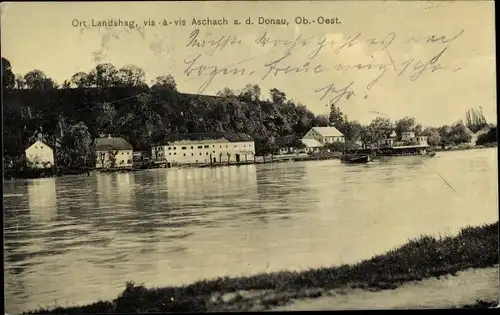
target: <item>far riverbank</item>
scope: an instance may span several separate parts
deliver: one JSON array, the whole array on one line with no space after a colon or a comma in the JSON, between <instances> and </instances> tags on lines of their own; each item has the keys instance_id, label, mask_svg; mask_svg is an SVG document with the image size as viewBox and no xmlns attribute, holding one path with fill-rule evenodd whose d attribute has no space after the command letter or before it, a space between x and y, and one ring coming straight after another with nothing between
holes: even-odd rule
<instances>
[{"instance_id":1,"label":"far riverbank","mask_svg":"<svg viewBox=\"0 0 500 315\"><path fill-rule=\"evenodd\" d=\"M417 283L424 285L435 278L445 277L461 277L465 274L467 279L476 279L478 274L490 273L490 278L498 264L498 222L477 227L465 227L457 235L438 238L423 236L385 254L377 256L354 265L346 265L315 269L300 272L284 271L247 277L231 278L227 277L201 281L185 286L147 289L143 286L128 283L123 293L113 301L100 301L89 305L74 307L59 307L35 310L24 314L128 313L151 312L179 312L194 311L199 312L222 311L254 311L273 310L278 307L302 300L316 299L329 294L334 290L348 294L354 290L366 295L370 292L393 290ZM470 299L486 300L491 298L491 291L483 296L471 295L462 300L470 306ZM476 303L478 307L486 305L492 301ZM474 293L469 290L461 293Z\"/></svg>"},{"instance_id":2,"label":"far riverbank","mask_svg":"<svg viewBox=\"0 0 500 315\"><path fill-rule=\"evenodd\" d=\"M220 162L209 164L185 164L171 165L167 168L209 168L233 166L240 166L254 164L268 164L292 162L314 161L333 160L340 159L341 154L336 152L324 152L312 154L291 154L279 155L255 156L255 161L229 162ZM90 175L89 172L101 172L105 173L124 172L134 172L152 168L145 167L141 165L140 167L117 168L111 169L97 169L93 168L85 169L39 169L19 172L12 169L8 169L4 170L4 179L27 179L53 177L59 177L69 175ZM431 149L435 152L446 152L470 150L495 148L498 144L494 143L489 145L469 147L471 146L462 147L458 146L454 147L448 147L444 149L437 147Z\"/></svg>"}]
</instances>

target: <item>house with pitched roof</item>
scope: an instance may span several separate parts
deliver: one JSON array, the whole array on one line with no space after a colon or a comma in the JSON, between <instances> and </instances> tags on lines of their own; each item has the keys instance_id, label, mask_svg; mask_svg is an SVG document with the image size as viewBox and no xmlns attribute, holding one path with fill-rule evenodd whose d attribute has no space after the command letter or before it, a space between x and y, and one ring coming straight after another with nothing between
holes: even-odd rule
<instances>
[{"instance_id":1,"label":"house with pitched roof","mask_svg":"<svg viewBox=\"0 0 500 315\"><path fill-rule=\"evenodd\" d=\"M237 163L254 161L255 157L255 146L254 141L251 137L244 133L226 132L212 132L208 133L197 133L169 134L157 140L152 147L152 156L155 161L166 161L172 164L197 164L220 163Z\"/></svg>"},{"instance_id":2,"label":"house with pitched roof","mask_svg":"<svg viewBox=\"0 0 500 315\"><path fill-rule=\"evenodd\" d=\"M314 127L309 130L300 141L306 146L308 152L312 152L321 150L325 145L336 143L345 143L345 136L336 128L332 126L328 127Z\"/></svg>"},{"instance_id":3,"label":"house with pitched roof","mask_svg":"<svg viewBox=\"0 0 500 315\"><path fill-rule=\"evenodd\" d=\"M49 168L54 166L54 150L48 145L42 141L39 136L39 139L32 144L27 148L25 150L25 156L27 165L34 168Z\"/></svg>"},{"instance_id":4,"label":"house with pitched roof","mask_svg":"<svg viewBox=\"0 0 500 315\"><path fill-rule=\"evenodd\" d=\"M128 142L124 139L120 137L111 137L109 134L107 137L103 137L95 139L95 146L97 159L96 164L96 168L128 168L133 166L133 146Z\"/></svg>"}]
</instances>

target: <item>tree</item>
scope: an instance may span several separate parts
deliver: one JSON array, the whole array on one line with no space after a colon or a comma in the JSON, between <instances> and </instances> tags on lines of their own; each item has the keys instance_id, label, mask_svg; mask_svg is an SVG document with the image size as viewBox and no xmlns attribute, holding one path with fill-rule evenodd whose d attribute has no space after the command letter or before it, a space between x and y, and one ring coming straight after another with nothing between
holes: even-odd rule
<instances>
[{"instance_id":1,"label":"tree","mask_svg":"<svg viewBox=\"0 0 500 315\"><path fill-rule=\"evenodd\" d=\"M360 140L363 129L363 127L359 122L355 121L346 121L343 125L340 131L343 133L346 140L355 141L353 142Z\"/></svg>"},{"instance_id":2,"label":"tree","mask_svg":"<svg viewBox=\"0 0 500 315\"><path fill-rule=\"evenodd\" d=\"M378 117L371 121L371 122L368 127L368 129L371 134L372 139L376 142L386 139L389 134L394 130L394 127L392 123L388 118Z\"/></svg>"},{"instance_id":3,"label":"tree","mask_svg":"<svg viewBox=\"0 0 500 315\"><path fill-rule=\"evenodd\" d=\"M441 141L441 146L444 147L452 144L451 136L452 132L452 128L450 126L446 125L439 127L438 130Z\"/></svg>"},{"instance_id":4,"label":"tree","mask_svg":"<svg viewBox=\"0 0 500 315\"><path fill-rule=\"evenodd\" d=\"M471 109L473 108L469 109L466 113L466 121L465 125L472 131L475 133L483 128L488 125L483 113L482 107L480 105L479 110Z\"/></svg>"},{"instance_id":5,"label":"tree","mask_svg":"<svg viewBox=\"0 0 500 315\"><path fill-rule=\"evenodd\" d=\"M83 88L90 87L92 83L91 80L90 76L87 73L83 72L78 72L71 77L70 82L75 86L78 88Z\"/></svg>"},{"instance_id":6,"label":"tree","mask_svg":"<svg viewBox=\"0 0 500 315\"><path fill-rule=\"evenodd\" d=\"M110 162L109 165L110 168L115 168L116 166L116 157L118 153L118 150L109 150L108 153L108 158Z\"/></svg>"},{"instance_id":7,"label":"tree","mask_svg":"<svg viewBox=\"0 0 500 315\"><path fill-rule=\"evenodd\" d=\"M232 90L227 87L224 88L216 93L217 96L220 97L230 98L234 98L236 97L236 93Z\"/></svg>"},{"instance_id":8,"label":"tree","mask_svg":"<svg viewBox=\"0 0 500 315\"><path fill-rule=\"evenodd\" d=\"M396 133L400 138L403 133L403 132L407 132L414 131L414 128L416 123L415 118L408 116L396 121L395 126L395 131Z\"/></svg>"},{"instance_id":9,"label":"tree","mask_svg":"<svg viewBox=\"0 0 500 315\"><path fill-rule=\"evenodd\" d=\"M166 75L156 77L156 79L153 85L152 86L153 89L166 88L173 90L177 90L177 85L172 75L168 74Z\"/></svg>"},{"instance_id":10,"label":"tree","mask_svg":"<svg viewBox=\"0 0 500 315\"><path fill-rule=\"evenodd\" d=\"M57 89L57 84L51 79L47 77L43 71L39 70L32 70L24 75L24 78L25 86L30 89L45 90Z\"/></svg>"},{"instance_id":11,"label":"tree","mask_svg":"<svg viewBox=\"0 0 500 315\"><path fill-rule=\"evenodd\" d=\"M425 136L427 136L427 141L430 146L437 146L441 145L442 141L439 129L437 128L436 128L431 127L427 128L421 133Z\"/></svg>"},{"instance_id":12,"label":"tree","mask_svg":"<svg viewBox=\"0 0 500 315\"><path fill-rule=\"evenodd\" d=\"M476 144L479 145L484 145L488 144L495 143L498 141L497 134L497 128L498 127L494 126L486 133L480 135L477 140Z\"/></svg>"},{"instance_id":13,"label":"tree","mask_svg":"<svg viewBox=\"0 0 500 315\"><path fill-rule=\"evenodd\" d=\"M270 90L271 101L275 104L284 104L286 100L286 94L283 92L275 88L274 88Z\"/></svg>"},{"instance_id":14,"label":"tree","mask_svg":"<svg viewBox=\"0 0 500 315\"><path fill-rule=\"evenodd\" d=\"M241 101L250 102L256 102L260 100L261 92L261 90L259 86L255 84L256 85L247 84L240 93L239 98Z\"/></svg>"},{"instance_id":15,"label":"tree","mask_svg":"<svg viewBox=\"0 0 500 315\"><path fill-rule=\"evenodd\" d=\"M116 85L118 81L118 72L112 64L108 63L99 64L93 69L89 72L88 77L89 86L102 87L108 87Z\"/></svg>"},{"instance_id":16,"label":"tree","mask_svg":"<svg viewBox=\"0 0 500 315\"><path fill-rule=\"evenodd\" d=\"M330 125L334 126L338 128L342 126L344 124L345 120L345 115L341 112L339 107L335 106L335 104L331 104L330 106L329 121Z\"/></svg>"},{"instance_id":17,"label":"tree","mask_svg":"<svg viewBox=\"0 0 500 315\"><path fill-rule=\"evenodd\" d=\"M15 85L15 77L12 71L12 68L10 63L7 59L2 57L1 60L1 68L3 84L3 88L8 89L13 89Z\"/></svg>"},{"instance_id":18,"label":"tree","mask_svg":"<svg viewBox=\"0 0 500 315\"><path fill-rule=\"evenodd\" d=\"M18 89L23 89L26 85L26 83L23 76L19 74L18 73L15 77L15 88Z\"/></svg>"},{"instance_id":19,"label":"tree","mask_svg":"<svg viewBox=\"0 0 500 315\"><path fill-rule=\"evenodd\" d=\"M115 84L118 86L131 87L136 87L145 86L145 73L143 69L138 67L134 65L128 65L119 69L116 75L116 80Z\"/></svg>"},{"instance_id":20,"label":"tree","mask_svg":"<svg viewBox=\"0 0 500 315\"><path fill-rule=\"evenodd\" d=\"M451 142L456 145L463 143L468 143L472 140L472 135L471 130L467 128L463 122L459 122L454 124L451 128Z\"/></svg>"},{"instance_id":21,"label":"tree","mask_svg":"<svg viewBox=\"0 0 500 315\"><path fill-rule=\"evenodd\" d=\"M60 150L62 159L68 167L76 167L93 166L92 163L95 159L95 152L92 139L87 126L82 122L77 123L77 124L70 126L61 140L61 148Z\"/></svg>"},{"instance_id":22,"label":"tree","mask_svg":"<svg viewBox=\"0 0 500 315\"><path fill-rule=\"evenodd\" d=\"M106 102L95 106L94 110L96 118L96 124L99 130L103 132L103 133L114 134L118 131L118 114L116 110L113 105Z\"/></svg>"},{"instance_id":23,"label":"tree","mask_svg":"<svg viewBox=\"0 0 500 315\"><path fill-rule=\"evenodd\" d=\"M413 129L413 131L414 131L416 135L421 135L423 132L423 126L421 124L417 124Z\"/></svg>"}]
</instances>

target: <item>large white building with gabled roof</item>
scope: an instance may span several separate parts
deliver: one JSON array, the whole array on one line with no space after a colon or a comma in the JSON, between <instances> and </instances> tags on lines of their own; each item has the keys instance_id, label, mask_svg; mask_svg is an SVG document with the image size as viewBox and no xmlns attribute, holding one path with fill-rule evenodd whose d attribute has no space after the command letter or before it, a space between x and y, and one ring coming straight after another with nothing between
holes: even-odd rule
<instances>
[{"instance_id":1,"label":"large white building with gabled roof","mask_svg":"<svg viewBox=\"0 0 500 315\"><path fill-rule=\"evenodd\" d=\"M332 126L328 127L314 127L310 129L302 139L314 139L323 145L340 142L341 143L345 143L345 138L343 134L336 128Z\"/></svg>"}]
</instances>

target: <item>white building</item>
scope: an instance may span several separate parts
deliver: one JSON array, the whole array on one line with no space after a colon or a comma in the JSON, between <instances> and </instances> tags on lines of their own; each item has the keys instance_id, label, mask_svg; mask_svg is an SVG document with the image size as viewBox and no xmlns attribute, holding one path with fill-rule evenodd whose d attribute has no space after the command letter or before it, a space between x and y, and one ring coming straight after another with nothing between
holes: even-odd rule
<instances>
[{"instance_id":1,"label":"white building","mask_svg":"<svg viewBox=\"0 0 500 315\"><path fill-rule=\"evenodd\" d=\"M300 141L304 144L306 153L307 152L318 152L325 146L317 140L316 139L304 138Z\"/></svg>"},{"instance_id":2,"label":"white building","mask_svg":"<svg viewBox=\"0 0 500 315\"><path fill-rule=\"evenodd\" d=\"M27 165L36 168L48 168L54 166L54 153L53 149L42 141L38 140L30 146L25 150L25 154Z\"/></svg>"},{"instance_id":3,"label":"white building","mask_svg":"<svg viewBox=\"0 0 500 315\"><path fill-rule=\"evenodd\" d=\"M152 147L152 156L154 160L166 161L173 164L195 164L222 163L232 162L235 163L242 163L254 161L255 157L255 147L254 140L246 134L240 133L228 133L198 133L172 134L167 136Z\"/></svg>"},{"instance_id":4,"label":"white building","mask_svg":"<svg viewBox=\"0 0 500 315\"><path fill-rule=\"evenodd\" d=\"M314 139L323 145L328 144L340 142L341 143L345 143L345 138L343 134L335 127L331 126L332 127L314 127L310 129L302 139Z\"/></svg>"},{"instance_id":5,"label":"white building","mask_svg":"<svg viewBox=\"0 0 500 315\"><path fill-rule=\"evenodd\" d=\"M133 149L132 145L122 138L118 137L113 137L109 136L106 138L97 138L95 141L96 153L97 159L96 164L96 168L112 168L116 167L125 168L133 166Z\"/></svg>"}]
</instances>

